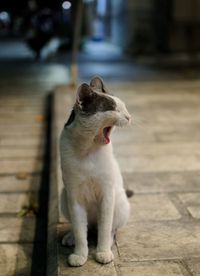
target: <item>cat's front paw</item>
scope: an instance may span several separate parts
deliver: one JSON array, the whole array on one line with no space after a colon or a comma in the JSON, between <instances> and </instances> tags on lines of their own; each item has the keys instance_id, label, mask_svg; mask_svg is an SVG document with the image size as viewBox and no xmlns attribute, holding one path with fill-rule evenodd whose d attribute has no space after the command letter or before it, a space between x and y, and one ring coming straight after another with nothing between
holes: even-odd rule
<instances>
[{"instance_id":1,"label":"cat's front paw","mask_svg":"<svg viewBox=\"0 0 200 276\"><path fill-rule=\"evenodd\" d=\"M68 262L70 266L79 267L77 266L82 266L87 260L87 258L83 256L74 254L71 254L68 259Z\"/></svg>"},{"instance_id":2,"label":"cat's front paw","mask_svg":"<svg viewBox=\"0 0 200 276\"><path fill-rule=\"evenodd\" d=\"M114 256L111 250L108 251L102 252L97 252L96 255L96 259L99 263L106 264L111 262L112 260L113 262Z\"/></svg>"}]
</instances>

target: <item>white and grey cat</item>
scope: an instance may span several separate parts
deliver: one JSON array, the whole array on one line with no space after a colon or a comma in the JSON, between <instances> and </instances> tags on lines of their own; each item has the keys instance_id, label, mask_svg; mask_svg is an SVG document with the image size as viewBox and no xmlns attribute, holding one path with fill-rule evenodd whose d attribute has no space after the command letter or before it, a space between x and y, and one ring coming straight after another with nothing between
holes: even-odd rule
<instances>
[{"instance_id":1,"label":"white and grey cat","mask_svg":"<svg viewBox=\"0 0 200 276\"><path fill-rule=\"evenodd\" d=\"M108 94L103 82L100 77L96 77L91 80L90 85L84 83L78 88L76 100L72 111L70 117L65 125L60 138L60 149L62 174L65 190L66 201L62 196L62 209L65 209L68 219L72 225L72 232L67 233L62 240L62 244L72 244L74 239L75 246L74 253L70 255L68 261L71 266L81 266L86 262L88 254L87 232L90 225L97 225L98 233L96 256L96 260L100 263L110 263L113 259L113 254L111 250L114 235L118 229L126 224L129 216L129 203L123 185L123 181L118 164L113 154L112 145L110 138L110 133L114 126L127 126L130 122L131 118L123 102L118 98Z\"/></svg>"}]
</instances>

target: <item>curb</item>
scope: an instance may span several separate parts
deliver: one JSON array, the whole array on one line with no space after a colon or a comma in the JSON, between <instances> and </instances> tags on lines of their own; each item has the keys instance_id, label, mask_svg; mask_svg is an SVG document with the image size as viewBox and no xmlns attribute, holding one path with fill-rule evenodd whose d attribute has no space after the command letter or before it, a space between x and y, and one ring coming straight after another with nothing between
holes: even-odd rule
<instances>
[{"instance_id":1,"label":"curb","mask_svg":"<svg viewBox=\"0 0 200 276\"><path fill-rule=\"evenodd\" d=\"M58 232L59 224L63 224L64 221L61 214L59 207L59 195L62 188L62 183L60 167L59 152L59 147L58 149L59 141L59 136L65 121L69 114L70 113L74 95L71 86L63 85L56 88L52 98L52 111L51 134L51 154L50 152L51 163L49 195L48 210L48 228L47 251L47 276L53 276L60 275L59 270L59 247L58 240L59 242Z\"/></svg>"}]
</instances>

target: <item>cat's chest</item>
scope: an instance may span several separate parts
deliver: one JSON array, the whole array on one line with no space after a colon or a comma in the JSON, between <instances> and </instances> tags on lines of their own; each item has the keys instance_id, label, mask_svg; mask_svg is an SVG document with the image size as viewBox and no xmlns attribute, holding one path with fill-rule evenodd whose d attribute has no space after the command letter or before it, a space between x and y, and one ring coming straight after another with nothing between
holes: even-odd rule
<instances>
[{"instance_id":1,"label":"cat's chest","mask_svg":"<svg viewBox=\"0 0 200 276\"><path fill-rule=\"evenodd\" d=\"M94 178L98 178L99 175L107 174L108 171L110 171L113 164L113 156L110 154L104 151L100 151L91 154L87 156L82 159L77 160L77 166L80 172L87 175L91 178L96 179Z\"/></svg>"},{"instance_id":2,"label":"cat's chest","mask_svg":"<svg viewBox=\"0 0 200 276\"><path fill-rule=\"evenodd\" d=\"M79 188L77 194L78 200L80 204L84 204L86 206L90 206L91 203L97 203L101 200L102 196L102 187L99 182L94 179L91 178L86 181L82 181L84 182L80 183Z\"/></svg>"}]
</instances>

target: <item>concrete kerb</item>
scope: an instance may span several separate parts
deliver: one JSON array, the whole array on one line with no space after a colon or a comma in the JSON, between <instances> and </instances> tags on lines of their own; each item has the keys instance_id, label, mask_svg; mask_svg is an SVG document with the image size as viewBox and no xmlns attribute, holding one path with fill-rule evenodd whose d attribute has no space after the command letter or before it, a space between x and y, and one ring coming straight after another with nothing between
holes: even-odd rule
<instances>
[{"instance_id":1,"label":"concrete kerb","mask_svg":"<svg viewBox=\"0 0 200 276\"><path fill-rule=\"evenodd\" d=\"M53 94L52 101L52 111L51 134L51 169L50 176L49 199L48 224L48 232L47 255L47 276L54 276L59 275L59 271L58 256L59 255L58 248L58 241L57 239L58 235L57 231L58 225L62 221L59 205L59 195L61 191L62 187L61 173L60 170L59 150L58 146L60 133L64 122L63 120L69 115L66 113L70 112L71 105L71 101L73 98L73 90L71 86L60 86L56 88Z\"/></svg>"}]
</instances>

